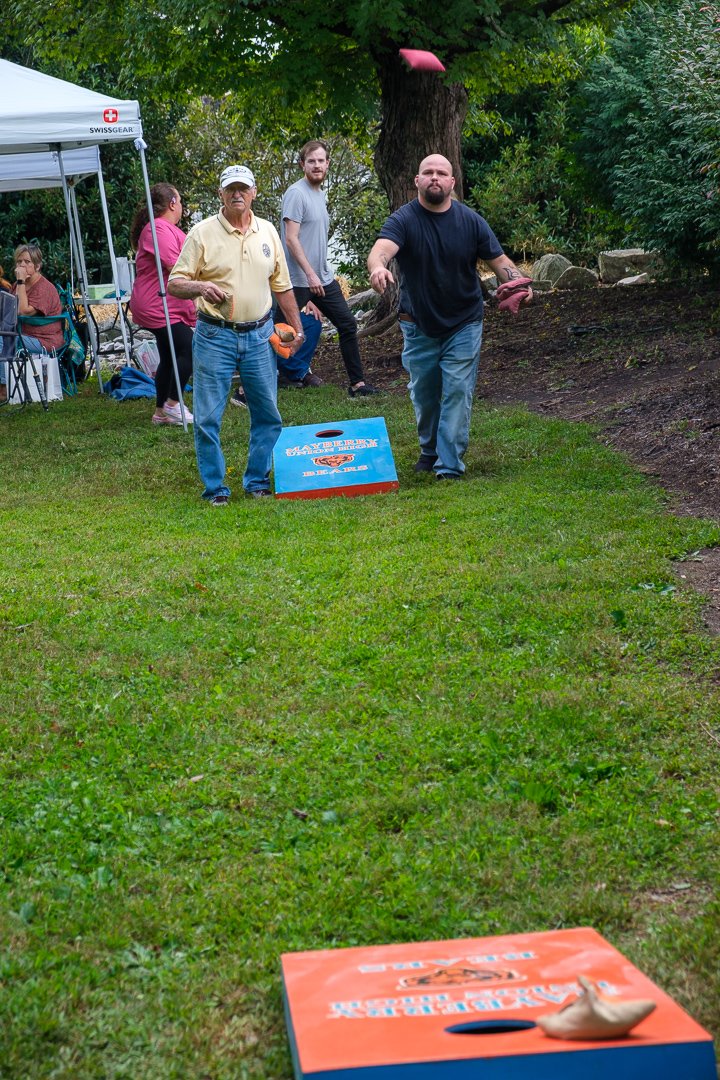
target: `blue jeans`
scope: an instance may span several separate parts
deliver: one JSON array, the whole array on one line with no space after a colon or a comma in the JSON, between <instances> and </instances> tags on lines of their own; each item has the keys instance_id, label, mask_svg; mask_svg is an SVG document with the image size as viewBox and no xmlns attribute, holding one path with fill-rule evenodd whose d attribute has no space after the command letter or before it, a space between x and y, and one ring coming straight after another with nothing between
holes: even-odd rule
<instances>
[{"instance_id":1,"label":"blue jeans","mask_svg":"<svg viewBox=\"0 0 720 1080\"><path fill-rule=\"evenodd\" d=\"M230 495L230 489L225 484L225 461L220 444L220 427L234 371L239 371L247 401L250 418L250 432L247 467L242 482L247 492L268 489L273 449L282 429L282 421L277 408L277 366L269 338L274 328L271 319L258 329L243 333L198 321L195 331L193 343L193 398L195 447L199 472L205 487L202 497L209 500L218 495Z\"/></svg>"},{"instance_id":2,"label":"blue jeans","mask_svg":"<svg viewBox=\"0 0 720 1080\"><path fill-rule=\"evenodd\" d=\"M17 347L20 348L21 344L31 353L35 354L39 354L47 351L38 338L28 334L23 334L22 339L18 336L17 343Z\"/></svg>"},{"instance_id":3,"label":"blue jeans","mask_svg":"<svg viewBox=\"0 0 720 1080\"><path fill-rule=\"evenodd\" d=\"M302 346L292 355L286 359L278 358L278 370L280 374L290 381L301 381L309 369L322 331L322 322L313 316L301 312L301 319L303 330L306 336ZM281 316L279 321L284 321Z\"/></svg>"},{"instance_id":4,"label":"blue jeans","mask_svg":"<svg viewBox=\"0 0 720 1080\"><path fill-rule=\"evenodd\" d=\"M438 457L433 469L437 474L459 476L465 472L463 458L468 446L472 401L477 377L482 336L482 322L472 322L453 334L438 338L428 337L413 323L400 321L404 342L402 362L410 376L409 391L415 411L421 451L424 455Z\"/></svg>"}]
</instances>

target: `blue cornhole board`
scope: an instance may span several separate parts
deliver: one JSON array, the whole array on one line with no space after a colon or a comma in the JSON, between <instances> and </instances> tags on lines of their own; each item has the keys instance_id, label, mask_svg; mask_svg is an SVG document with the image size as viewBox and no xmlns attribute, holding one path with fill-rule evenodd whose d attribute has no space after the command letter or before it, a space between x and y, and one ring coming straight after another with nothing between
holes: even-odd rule
<instances>
[{"instance_id":1,"label":"blue cornhole board","mask_svg":"<svg viewBox=\"0 0 720 1080\"><path fill-rule=\"evenodd\" d=\"M275 497L289 499L323 498L342 495L357 496L397 490L399 485L384 417L374 417L284 428L274 450Z\"/></svg>"}]
</instances>

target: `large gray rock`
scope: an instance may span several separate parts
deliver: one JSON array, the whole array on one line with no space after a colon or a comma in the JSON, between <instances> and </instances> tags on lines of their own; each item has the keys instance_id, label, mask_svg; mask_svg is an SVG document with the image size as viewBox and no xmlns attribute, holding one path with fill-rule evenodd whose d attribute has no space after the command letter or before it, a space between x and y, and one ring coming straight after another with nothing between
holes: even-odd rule
<instances>
[{"instance_id":1,"label":"large gray rock","mask_svg":"<svg viewBox=\"0 0 720 1080\"><path fill-rule=\"evenodd\" d=\"M659 258L657 253L637 248L630 248L601 252L598 257L600 276L603 282L607 284L614 284L625 278L643 273L654 273L659 267Z\"/></svg>"},{"instance_id":2,"label":"large gray rock","mask_svg":"<svg viewBox=\"0 0 720 1080\"><path fill-rule=\"evenodd\" d=\"M569 266L559 278L555 281L555 288L558 289L578 290L597 287L598 283L598 275L593 271L585 267L573 266Z\"/></svg>"},{"instance_id":3,"label":"large gray rock","mask_svg":"<svg viewBox=\"0 0 720 1080\"><path fill-rule=\"evenodd\" d=\"M533 279L548 280L555 284L558 278L572 265L570 261L560 254L546 254L534 263L531 270L530 275Z\"/></svg>"}]
</instances>

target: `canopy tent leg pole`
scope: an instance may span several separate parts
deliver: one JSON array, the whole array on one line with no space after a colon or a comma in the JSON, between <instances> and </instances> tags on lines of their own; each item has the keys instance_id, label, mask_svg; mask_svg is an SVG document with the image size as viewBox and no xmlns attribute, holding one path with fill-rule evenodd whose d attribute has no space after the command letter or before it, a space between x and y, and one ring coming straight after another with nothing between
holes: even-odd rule
<instances>
[{"instance_id":1,"label":"canopy tent leg pole","mask_svg":"<svg viewBox=\"0 0 720 1080\"><path fill-rule=\"evenodd\" d=\"M125 321L125 317L122 307L117 265L110 222L101 164L98 156L98 182L105 225L115 293L115 298L117 306L121 333L127 365L131 364L131 351Z\"/></svg>"},{"instance_id":2,"label":"canopy tent leg pole","mask_svg":"<svg viewBox=\"0 0 720 1080\"><path fill-rule=\"evenodd\" d=\"M149 220L152 235L159 287L159 292L162 302L167 330L178 398L181 412L183 428L187 433L186 411L183 398L183 388L180 381L173 339L162 265L158 245L145 153L147 145L143 139L139 138L134 141L135 147L139 152L144 182Z\"/></svg>"},{"instance_id":3,"label":"canopy tent leg pole","mask_svg":"<svg viewBox=\"0 0 720 1080\"><path fill-rule=\"evenodd\" d=\"M62 152L58 146L57 155L59 169L71 237L71 246L78 257L77 264L80 281L80 287L86 314L88 329L88 340L91 341L91 323L87 303L87 283L81 234L75 199L74 190L70 191L65 172ZM91 354L95 364L100 393L104 390L100 370L98 351L93 349L91 344ZM73 205L76 209L73 215Z\"/></svg>"},{"instance_id":4,"label":"canopy tent leg pole","mask_svg":"<svg viewBox=\"0 0 720 1080\"><path fill-rule=\"evenodd\" d=\"M70 213L72 206L72 194L75 182L74 178L68 178L67 182L68 186L68 194L70 201L66 201L66 210L70 232L70 283L71 295L75 295L75 287L76 277L79 272L79 259L77 249L75 234L75 222L71 218ZM62 170L62 164L58 167Z\"/></svg>"},{"instance_id":5,"label":"canopy tent leg pole","mask_svg":"<svg viewBox=\"0 0 720 1080\"><path fill-rule=\"evenodd\" d=\"M87 270L74 185L70 189L70 200L77 234L79 291L81 295L83 308L85 312L89 346L92 361L95 367L101 392L103 392L103 385L100 373L99 352L99 342L96 337L96 330L94 320L89 309L89 300L87 292Z\"/></svg>"},{"instance_id":6,"label":"canopy tent leg pole","mask_svg":"<svg viewBox=\"0 0 720 1080\"><path fill-rule=\"evenodd\" d=\"M70 228L70 280L69 284L70 294L74 298L79 288L79 279L81 282L82 276L80 258L75 238L75 232L79 233L80 226L77 216L77 208L74 196L74 192L76 181L74 178L68 178L68 190L70 198L70 208L73 214L74 226Z\"/></svg>"},{"instance_id":7,"label":"canopy tent leg pole","mask_svg":"<svg viewBox=\"0 0 720 1080\"><path fill-rule=\"evenodd\" d=\"M96 336L96 329L94 319L91 313L87 288L88 276L77 205L74 186L71 186L70 191L71 208L73 213L78 240L78 259L79 289L88 327L88 341L93 362L96 367L101 390L102 390L102 381L100 377L99 362L99 342Z\"/></svg>"}]
</instances>

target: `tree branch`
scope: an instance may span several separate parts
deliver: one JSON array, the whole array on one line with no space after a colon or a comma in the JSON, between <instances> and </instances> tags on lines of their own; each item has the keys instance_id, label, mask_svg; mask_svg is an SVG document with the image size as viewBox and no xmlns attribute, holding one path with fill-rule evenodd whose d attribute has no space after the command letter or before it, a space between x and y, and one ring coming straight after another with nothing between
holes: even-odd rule
<instances>
[{"instance_id":1,"label":"tree branch","mask_svg":"<svg viewBox=\"0 0 720 1080\"><path fill-rule=\"evenodd\" d=\"M393 312L377 323L369 325L359 330L357 334L358 338L362 338L381 335L390 330L397 321L397 311Z\"/></svg>"}]
</instances>

